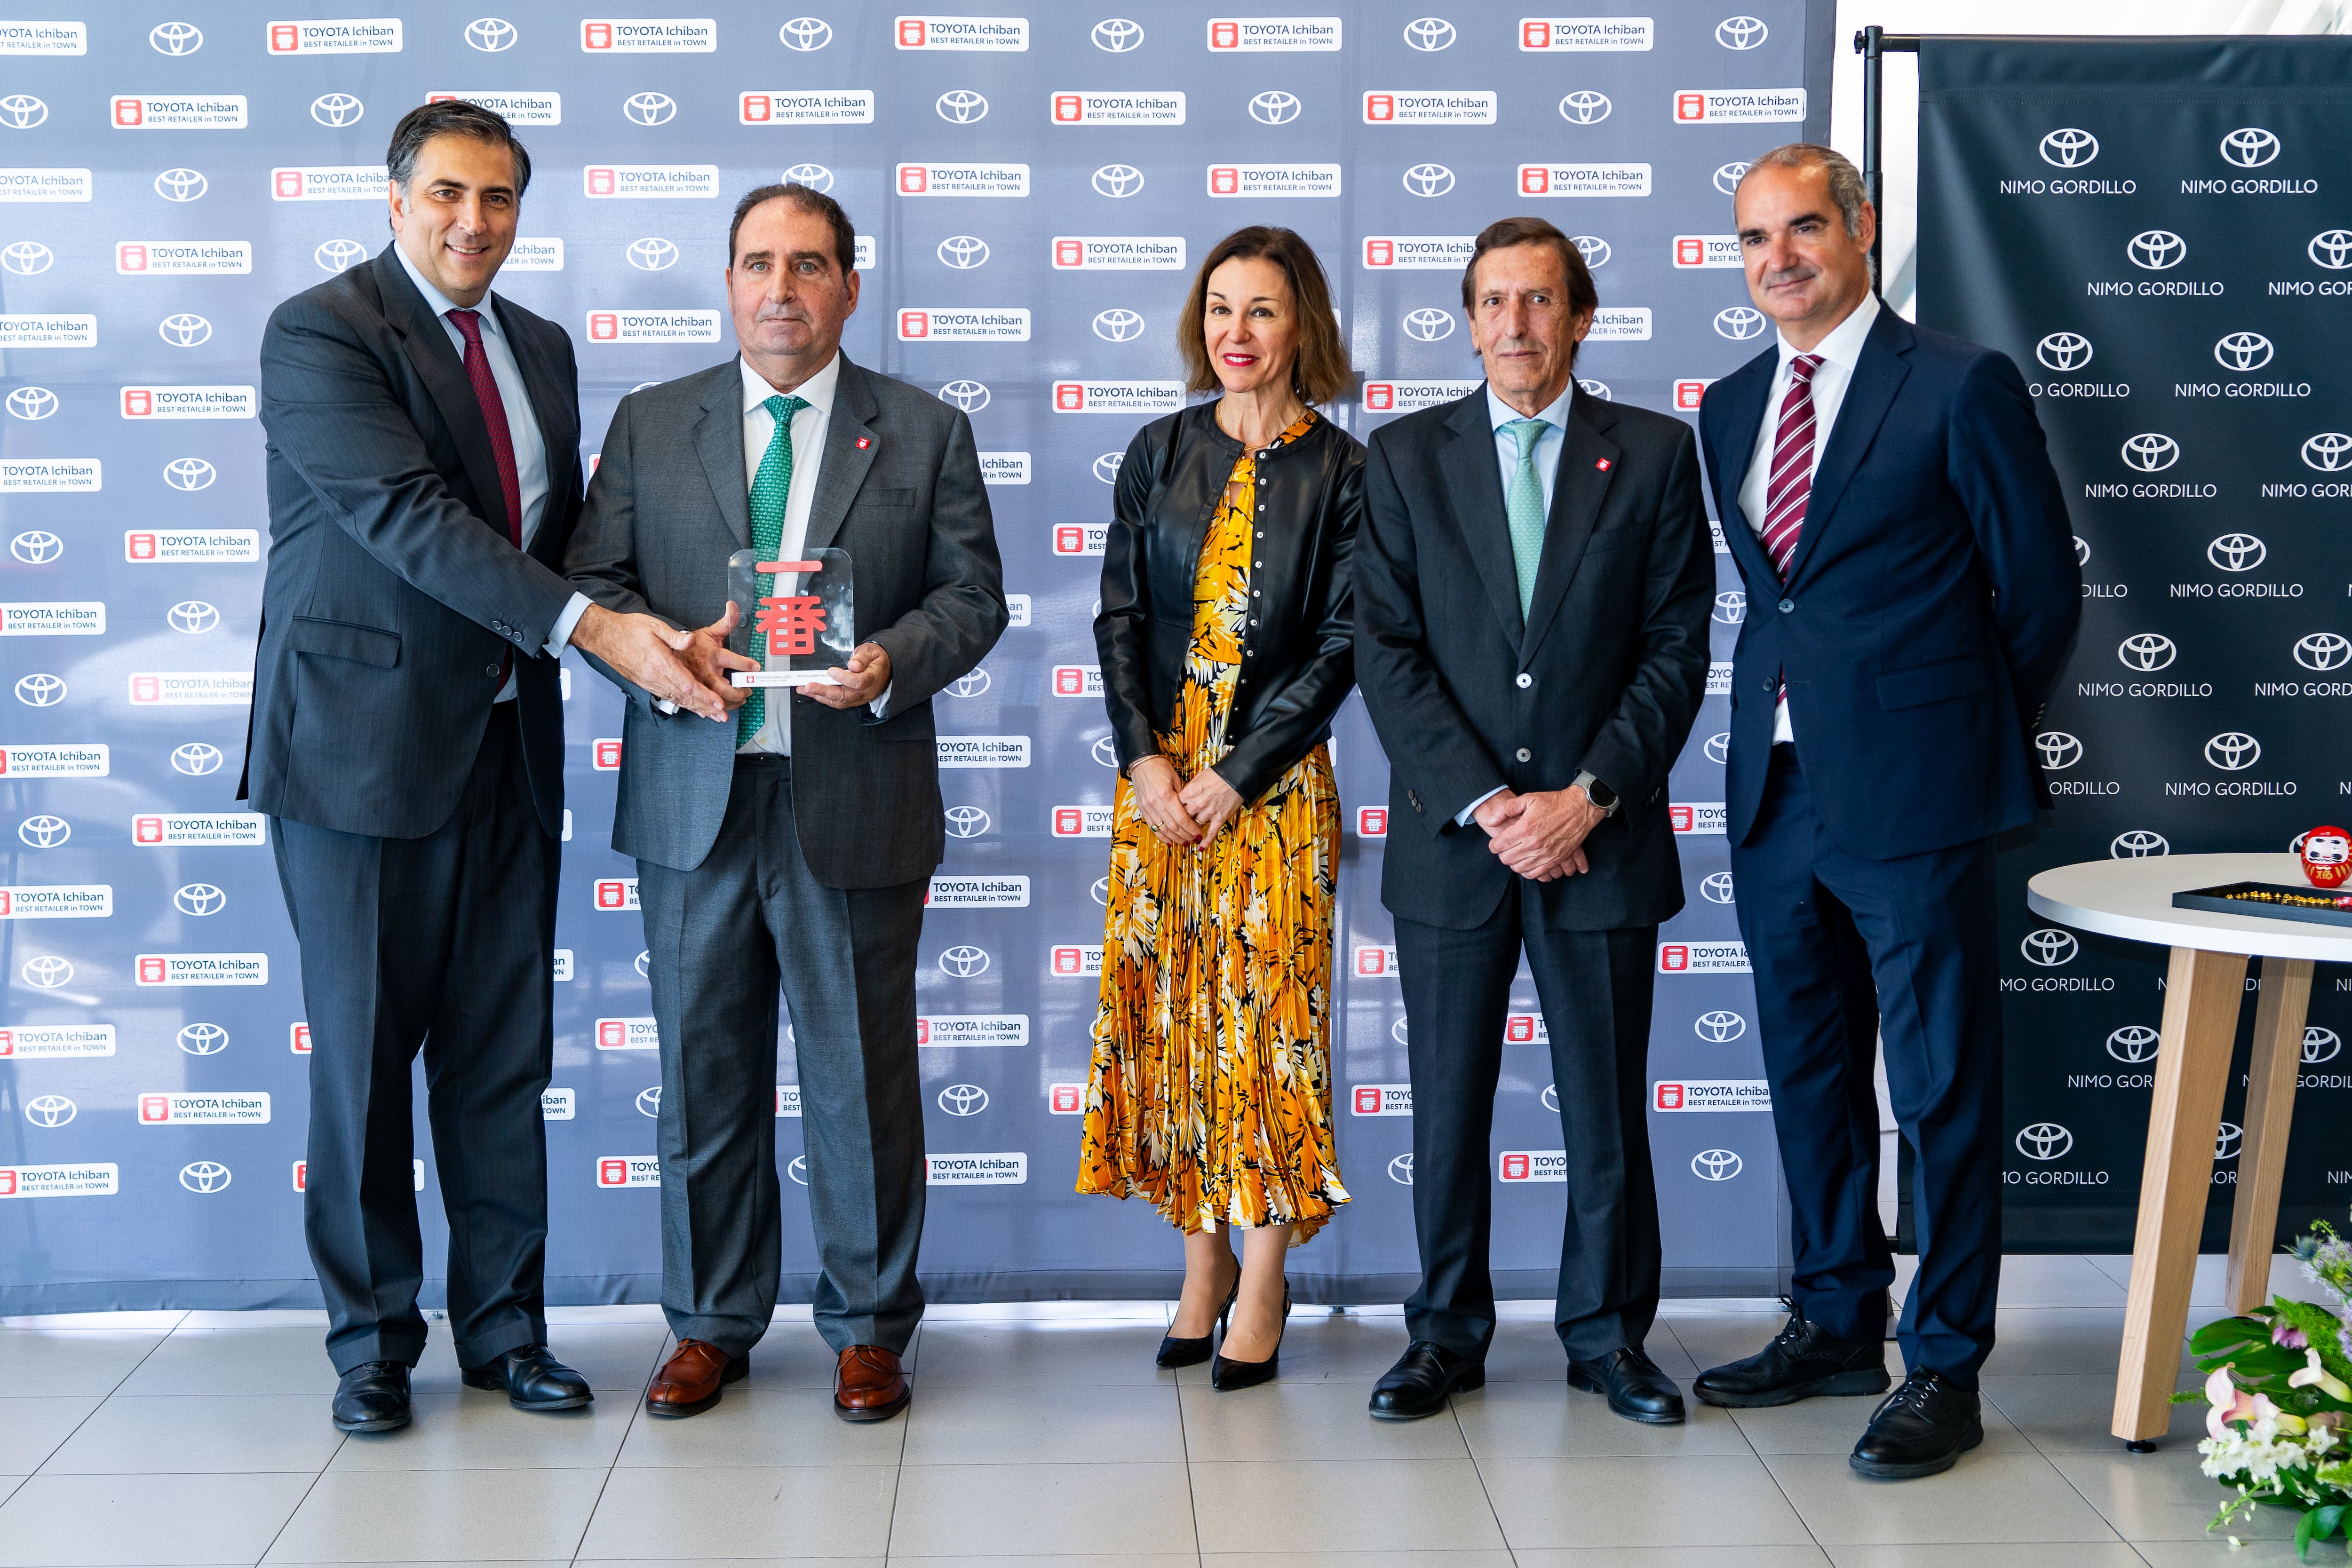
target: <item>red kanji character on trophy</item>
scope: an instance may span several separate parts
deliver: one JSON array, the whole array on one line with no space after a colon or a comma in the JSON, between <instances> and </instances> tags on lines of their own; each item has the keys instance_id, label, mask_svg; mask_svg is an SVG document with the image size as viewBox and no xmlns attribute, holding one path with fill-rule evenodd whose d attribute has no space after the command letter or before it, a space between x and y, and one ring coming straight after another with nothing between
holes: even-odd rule
<instances>
[{"instance_id":1,"label":"red kanji character on trophy","mask_svg":"<svg viewBox=\"0 0 2352 1568\"><path fill-rule=\"evenodd\" d=\"M767 638L767 651L788 655L806 655L814 653L817 637L826 627L827 620L821 598L814 594L761 598L753 629Z\"/></svg>"}]
</instances>

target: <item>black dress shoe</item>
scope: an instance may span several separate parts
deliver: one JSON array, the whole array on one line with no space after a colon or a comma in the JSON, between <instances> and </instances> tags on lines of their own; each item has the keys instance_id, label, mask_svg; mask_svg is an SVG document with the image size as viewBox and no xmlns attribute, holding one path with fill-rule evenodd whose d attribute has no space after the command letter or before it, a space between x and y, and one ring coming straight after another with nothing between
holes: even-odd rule
<instances>
[{"instance_id":1,"label":"black dress shoe","mask_svg":"<svg viewBox=\"0 0 2352 1568\"><path fill-rule=\"evenodd\" d=\"M361 1364L341 1375L330 1409L334 1426L343 1432L387 1432L406 1427L412 1418L408 1365L394 1361L376 1361Z\"/></svg>"},{"instance_id":2,"label":"black dress shoe","mask_svg":"<svg viewBox=\"0 0 2352 1568\"><path fill-rule=\"evenodd\" d=\"M1960 1454L1982 1443L1979 1394L1958 1386L1931 1368L1912 1372L1904 1385L1881 1403L1849 1458L1852 1469L1865 1476L1880 1479L1909 1479L1935 1474L1952 1468Z\"/></svg>"},{"instance_id":3,"label":"black dress shoe","mask_svg":"<svg viewBox=\"0 0 2352 1568\"><path fill-rule=\"evenodd\" d=\"M1638 1348L1622 1347L1593 1360L1570 1359L1567 1378L1570 1386L1585 1391L1605 1395L1612 1411L1633 1421L1655 1425L1681 1424L1686 1416L1679 1387Z\"/></svg>"},{"instance_id":4,"label":"black dress shoe","mask_svg":"<svg viewBox=\"0 0 2352 1568\"><path fill-rule=\"evenodd\" d=\"M1155 1357L1155 1366L1163 1369L1174 1369L1192 1365L1210 1359L1213 1354L1215 1333L1223 1328L1238 1295L1239 1279L1237 1274L1234 1285L1220 1311L1210 1335L1192 1337L1164 1335Z\"/></svg>"},{"instance_id":5,"label":"black dress shoe","mask_svg":"<svg viewBox=\"0 0 2352 1568\"><path fill-rule=\"evenodd\" d=\"M1291 1305L1291 1292L1286 1281L1283 1307L1283 1319L1274 1351L1262 1362L1235 1361L1220 1354L1214 1357L1211 1380L1213 1389L1221 1392L1239 1390L1269 1381L1277 1375L1281 1339L1285 1335Z\"/></svg>"},{"instance_id":6,"label":"black dress shoe","mask_svg":"<svg viewBox=\"0 0 2352 1568\"><path fill-rule=\"evenodd\" d=\"M1397 1363L1376 1383L1368 1408L1372 1418L1389 1420L1413 1420L1433 1416L1445 1408L1449 1394L1480 1388L1484 1383L1483 1361L1474 1361L1433 1342L1413 1341Z\"/></svg>"},{"instance_id":7,"label":"black dress shoe","mask_svg":"<svg viewBox=\"0 0 2352 1568\"><path fill-rule=\"evenodd\" d=\"M504 1390L515 1407L536 1411L554 1411L581 1407L592 1403L593 1396L583 1377L554 1359L544 1345L531 1345L509 1352L492 1364L461 1370L461 1378L467 1387L486 1390Z\"/></svg>"},{"instance_id":8,"label":"black dress shoe","mask_svg":"<svg viewBox=\"0 0 2352 1568\"><path fill-rule=\"evenodd\" d=\"M1832 1336L1796 1310L1778 1336L1756 1355L1704 1372L1694 1385L1698 1399L1714 1406L1744 1408L1780 1406L1820 1396L1843 1396L1884 1394L1890 1386L1883 1338L1852 1342Z\"/></svg>"}]
</instances>

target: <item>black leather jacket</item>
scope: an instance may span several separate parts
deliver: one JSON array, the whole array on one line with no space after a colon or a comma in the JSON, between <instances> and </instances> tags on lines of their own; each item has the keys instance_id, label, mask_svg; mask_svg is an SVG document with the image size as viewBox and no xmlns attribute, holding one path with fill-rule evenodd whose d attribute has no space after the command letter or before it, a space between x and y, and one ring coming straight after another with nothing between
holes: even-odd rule
<instances>
[{"instance_id":1,"label":"black leather jacket","mask_svg":"<svg viewBox=\"0 0 2352 1568\"><path fill-rule=\"evenodd\" d=\"M1328 419L1319 418L1306 435L1261 455L1255 468L1259 541L1252 554L1249 578L1255 606L1228 740L1232 750L1214 768L1246 801L1255 801L1328 735L1332 717L1353 685L1351 551L1363 510L1365 448ZM1107 702L1123 773L1139 758L1160 755L1157 737L1170 723L1190 646L1199 553L1234 465L1245 449L1216 424L1213 403L1203 403L1153 422L1138 433L1124 456L1115 488L1115 513L1105 548L1100 612L1094 622Z\"/></svg>"}]
</instances>

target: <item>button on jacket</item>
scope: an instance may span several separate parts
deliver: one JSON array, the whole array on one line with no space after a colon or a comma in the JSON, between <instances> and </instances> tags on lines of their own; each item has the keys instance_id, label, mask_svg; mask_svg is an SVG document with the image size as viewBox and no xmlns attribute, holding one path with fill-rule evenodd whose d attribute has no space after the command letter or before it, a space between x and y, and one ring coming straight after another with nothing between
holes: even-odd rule
<instances>
[{"instance_id":1,"label":"button on jacket","mask_svg":"<svg viewBox=\"0 0 2352 1568\"><path fill-rule=\"evenodd\" d=\"M1297 441L1261 451L1256 465L1257 513L1249 574L1254 607L1228 739L1233 750L1214 769L1247 801L1258 799L1295 763L1328 737L1332 717L1353 685L1351 551L1364 501L1364 447L1325 417ZM1216 425L1214 403L1203 403L1150 423L1132 441L1120 465L1105 551L1100 612L1094 622L1107 702L1123 773L1138 759L1160 754L1156 736L1170 726L1192 634L1195 577L1205 536L1234 465L1247 449Z\"/></svg>"}]
</instances>

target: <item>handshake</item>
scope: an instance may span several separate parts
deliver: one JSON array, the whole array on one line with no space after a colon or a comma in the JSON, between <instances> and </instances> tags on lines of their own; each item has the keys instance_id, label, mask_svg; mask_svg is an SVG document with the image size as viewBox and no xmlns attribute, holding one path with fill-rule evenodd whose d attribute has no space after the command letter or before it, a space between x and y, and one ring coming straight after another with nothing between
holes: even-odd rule
<instances>
[{"instance_id":1,"label":"handshake","mask_svg":"<svg viewBox=\"0 0 2352 1568\"><path fill-rule=\"evenodd\" d=\"M759 663L726 645L740 619L740 608L731 601L721 619L696 631L678 630L651 614L614 612L592 603L573 628L571 643L656 699L721 724L747 699L749 690L733 685L730 672L757 670ZM842 710L876 701L890 685L890 659L880 646L868 642L856 648L846 664L834 672L834 685L815 684L801 687L811 698Z\"/></svg>"}]
</instances>

